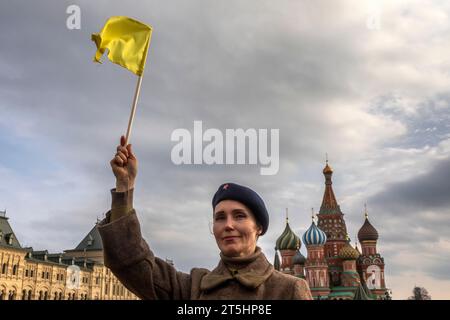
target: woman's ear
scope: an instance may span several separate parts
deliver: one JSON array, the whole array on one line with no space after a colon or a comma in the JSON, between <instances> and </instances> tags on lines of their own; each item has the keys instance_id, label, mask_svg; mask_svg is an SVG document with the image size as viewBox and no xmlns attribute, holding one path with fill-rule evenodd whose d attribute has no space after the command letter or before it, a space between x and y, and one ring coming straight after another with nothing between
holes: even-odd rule
<instances>
[{"instance_id":1,"label":"woman's ear","mask_svg":"<svg viewBox=\"0 0 450 320\"><path fill-rule=\"evenodd\" d=\"M213 235L214 235L213 228L213 221L209 221L208 223L209 229L210 234Z\"/></svg>"}]
</instances>

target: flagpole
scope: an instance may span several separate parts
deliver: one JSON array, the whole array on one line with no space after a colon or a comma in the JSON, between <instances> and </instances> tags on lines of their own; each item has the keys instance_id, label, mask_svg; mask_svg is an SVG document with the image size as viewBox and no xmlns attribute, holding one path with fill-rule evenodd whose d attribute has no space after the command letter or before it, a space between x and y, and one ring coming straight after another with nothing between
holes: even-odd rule
<instances>
[{"instance_id":1,"label":"flagpole","mask_svg":"<svg viewBox=\"0 0 450 320\"><path fill-rule=\"evenodd\" d=\"M128 143L132 128L134 118L137 104L141 86L142 82L143 74L138 77L133 103L131 113L129 119L127 131L126 135L126 139L125 146L129 144Z\"/></svg>"}]
</instances>

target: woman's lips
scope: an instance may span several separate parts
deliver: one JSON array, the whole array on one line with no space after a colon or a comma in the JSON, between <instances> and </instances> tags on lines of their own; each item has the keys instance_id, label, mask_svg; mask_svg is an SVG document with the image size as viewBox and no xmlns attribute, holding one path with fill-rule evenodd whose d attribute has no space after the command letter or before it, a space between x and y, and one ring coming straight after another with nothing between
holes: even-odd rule
<instances>
[{"instance_id":1,"label":"woman's lips","mask_svg":"<svg viewBox=\"0 0 450 320\"><path fill-rule=\"evenodd\" d=\"M232 241L238 238L238 236L227 236L229 237L224 237L223 240L226 241Z\"/></svg>"}]
</instances>

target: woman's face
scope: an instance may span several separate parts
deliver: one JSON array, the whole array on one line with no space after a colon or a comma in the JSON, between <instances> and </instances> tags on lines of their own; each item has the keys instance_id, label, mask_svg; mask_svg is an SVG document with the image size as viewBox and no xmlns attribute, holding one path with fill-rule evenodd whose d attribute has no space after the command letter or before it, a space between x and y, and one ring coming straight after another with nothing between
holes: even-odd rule
<instances>
[{"instance_id":1,"label":"woman's face","mask_svg":"<svg viewBox=\"0 0 450 320\"><path fill-rule=\"evenodd\" d=\"M253 213L242 203L232 200L223 200L216 205L213 218L213 231L218 247L225 256L234 257L242 257L255 253L257 237L260 233L261 229L257 224Z\"/></svg>"}]
</instances>

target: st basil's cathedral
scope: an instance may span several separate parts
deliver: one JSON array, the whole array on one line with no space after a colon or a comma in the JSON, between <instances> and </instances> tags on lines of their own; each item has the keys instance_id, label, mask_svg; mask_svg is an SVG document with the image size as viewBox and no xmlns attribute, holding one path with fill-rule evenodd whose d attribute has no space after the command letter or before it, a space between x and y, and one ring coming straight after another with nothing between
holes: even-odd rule
<instances>
[{"instance_id":1,"label":"st basil's cathedral","mask_svg":"<svg viewBox=\"0 0 450 320\"><path fill-rule=\"evenodd\" d=\"M301 238L294 233L290 227L287 215L285 229L276 241L274 265L276 269L282 272L306 279L310 287L314 299L351 300L390 299L389 291L386 287L384 271L385 266L384 259L377 251L378 232L370 222L368 217L367 208L365 210L365 220L358 233L358 238L361 248L361 252L356 244L352 247L343 214L336 200L332 186L332 177L333 171L327 162L323 172L325 178L325 189L322 204L319 211L316 224L314 212L312 212L312 223ZM307 257L303 256L300 250L302 243L306 246Z\"/></svg>"}]
</instances>

